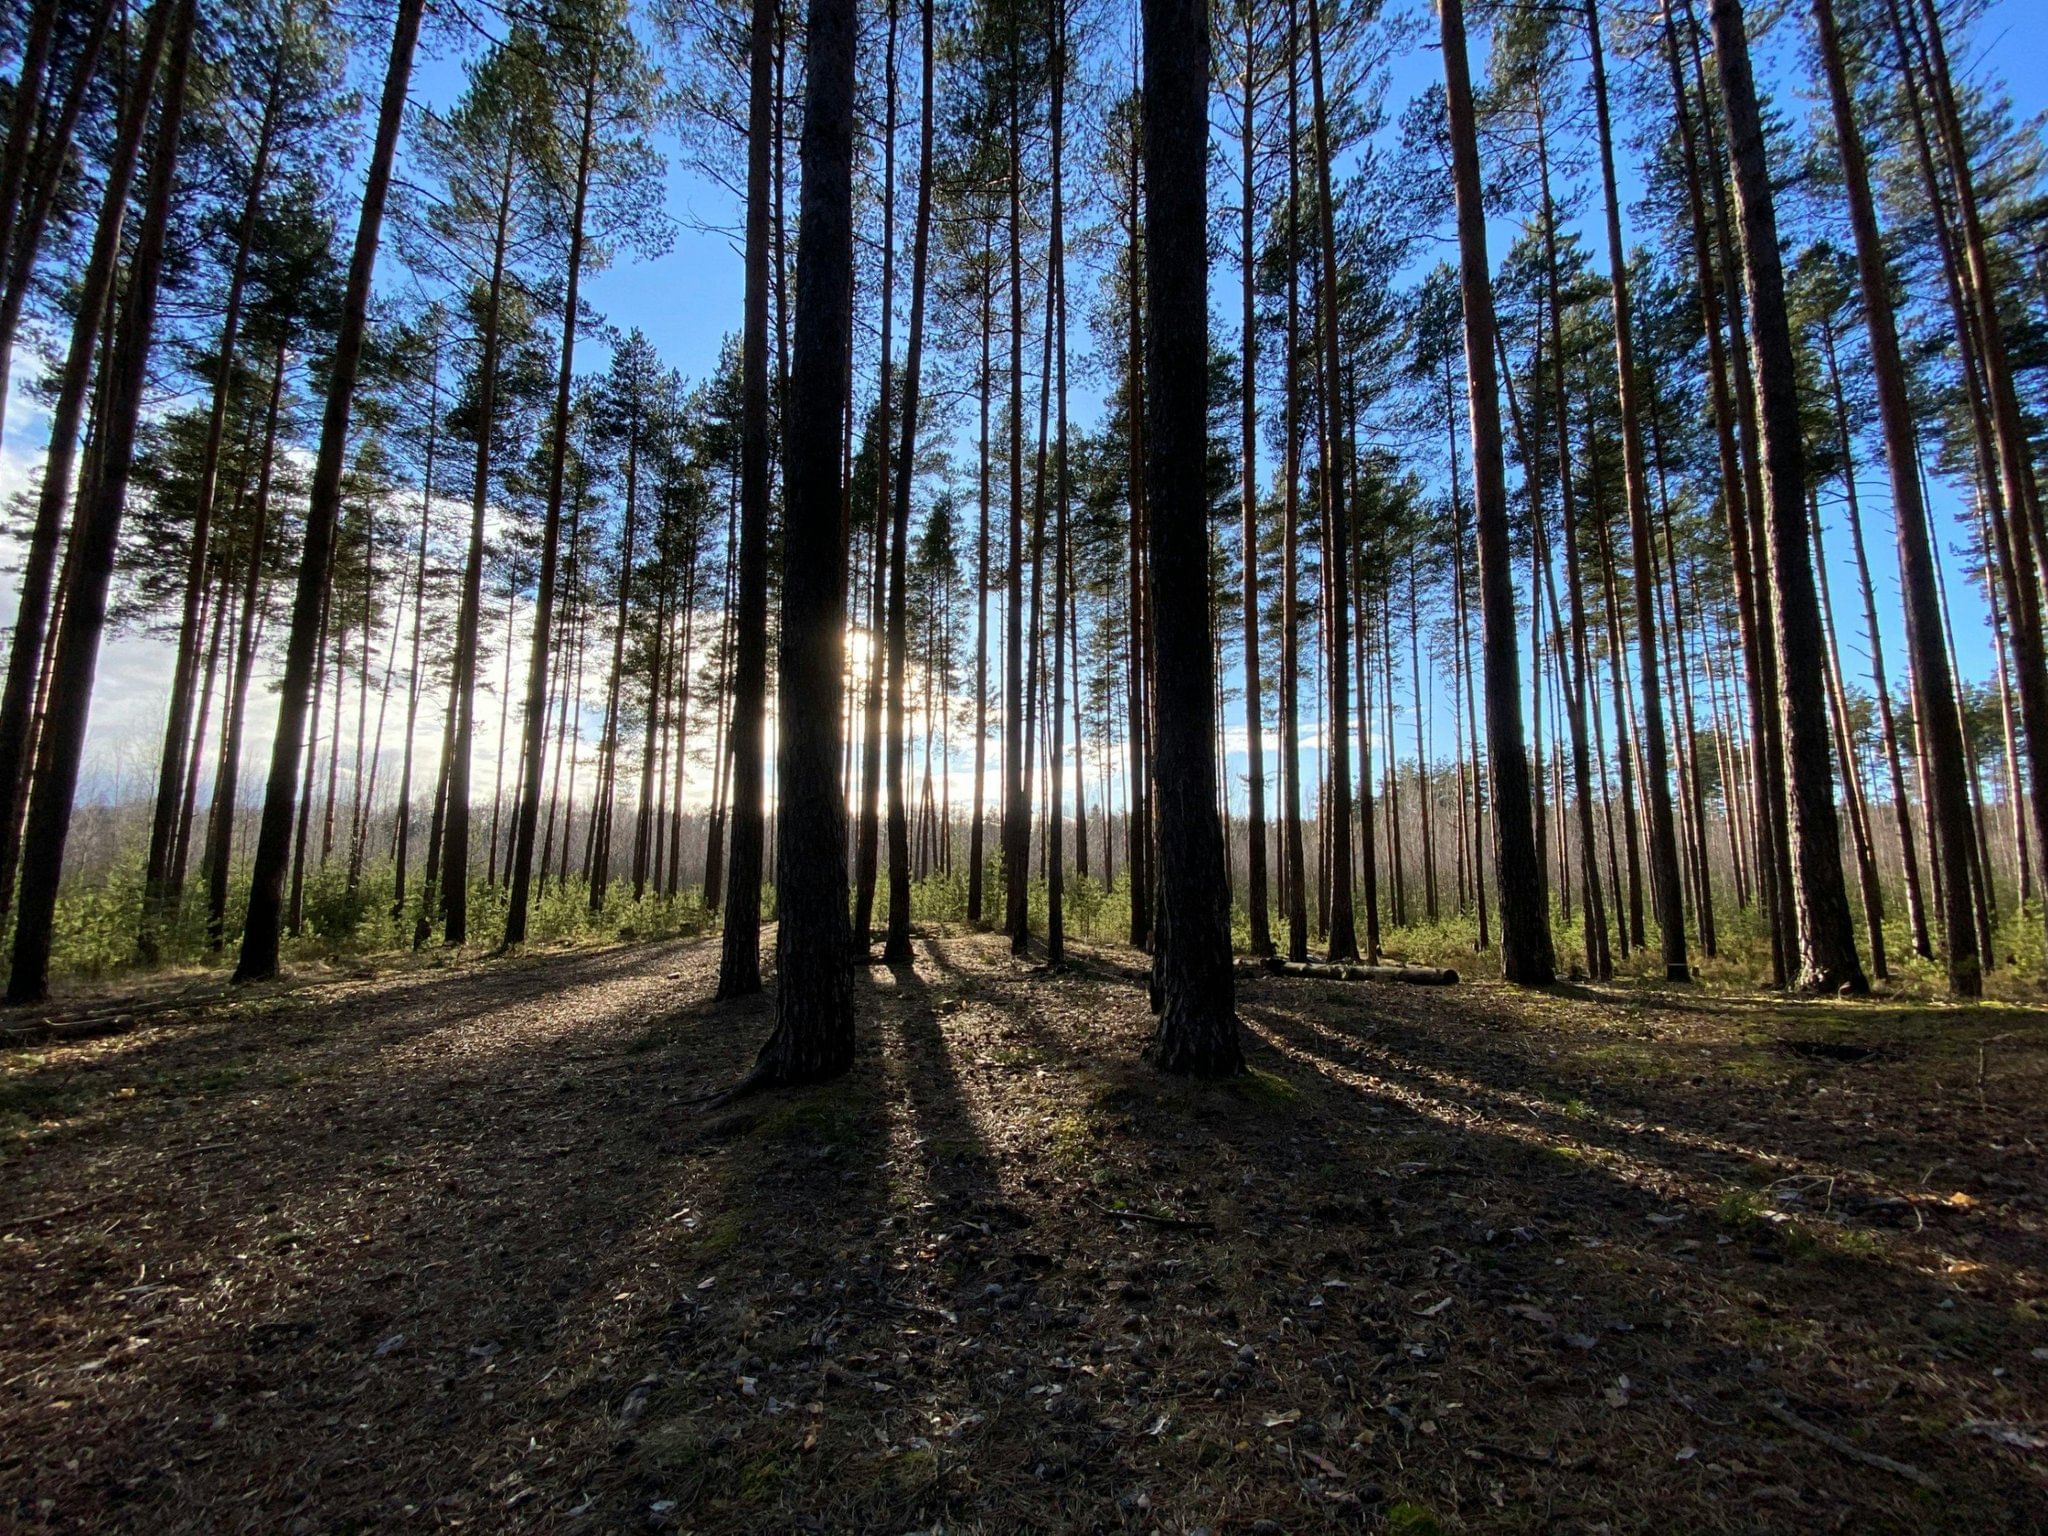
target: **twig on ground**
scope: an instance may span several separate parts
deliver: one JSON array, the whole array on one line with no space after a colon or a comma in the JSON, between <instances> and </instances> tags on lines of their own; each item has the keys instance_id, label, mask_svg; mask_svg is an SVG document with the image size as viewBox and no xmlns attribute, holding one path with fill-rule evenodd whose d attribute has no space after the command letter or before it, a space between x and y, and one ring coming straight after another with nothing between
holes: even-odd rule
<instances>
[{"instance_id":1,"label":"twig on ground","mask_svg":"<svg viewBox=\"0 0 2048 1536\"><path fill-rule=\"evenodd\" d=\"M81 1214L101 1204L105 1196L69 1206L15 1218L0 1223L0 1231L10 1231L16 1228Z\"/></svg>"},{"instance_id":2,"label":"twig on ground","mask_svg":"<svg viewBox=\"0 0 2048 1536\"><path fill-rule=\"evenodd\" d=\"M1805 1420L1782 1403L1764 1404L1767 1412L1793 1430L1853 1461L1902 1477L1918 1486L1931 1491L1939 1490L1936 1481L1925 1472L1909 1464L1863 1449L1844 1437Z\"/></svg>"},{"instance_id":3,"label":"twig on ground","mask_svg":"<svg viewBox=\"0 0 2048 1536\"><path fill-rule=\"evenodd\" d=\"M1099 1214L1112 1219L1126 1219L1171 1229L1213 1233L1217 1230L1214 1222L1204 1219L1184 1218L1137 1208L1117 1208L1105 1206L1092 1200L1083 1200L1084 1204Z\"/></svg>"}]
</instances>

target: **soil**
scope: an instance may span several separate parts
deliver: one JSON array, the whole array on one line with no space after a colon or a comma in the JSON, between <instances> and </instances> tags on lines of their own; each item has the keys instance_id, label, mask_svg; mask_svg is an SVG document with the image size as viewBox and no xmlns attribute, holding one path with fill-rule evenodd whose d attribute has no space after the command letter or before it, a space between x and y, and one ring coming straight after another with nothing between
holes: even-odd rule
<instances>
[{"instance_id":1,"label":"soil","mask_svg":"<svg viewBox=\"0 0 2048 1536\"><path fill-rule=\"evenodd\" d=\"M1448 989L1247 975L1239 990L1252 1076L1220 1086L1162 1080L1139 1062L1151 1021L1134 952L1080 947L1058 972L1014 960L996 935L925 936L915 965L864 973L857 1069L839 1084L708 1108L702 1098L741 1077L768 1025L769 1002L711 1005L716 941L688 939L159 1001L124 1033L0 1054L0 1530L185 1532L472 1531L1881 1531L2048 1530L2048 1176L2039 1139L2048 1097L2048 1009L1833 1002L1630 987L1523 992L1472 980Z\"/></svg>"}]
</instances>

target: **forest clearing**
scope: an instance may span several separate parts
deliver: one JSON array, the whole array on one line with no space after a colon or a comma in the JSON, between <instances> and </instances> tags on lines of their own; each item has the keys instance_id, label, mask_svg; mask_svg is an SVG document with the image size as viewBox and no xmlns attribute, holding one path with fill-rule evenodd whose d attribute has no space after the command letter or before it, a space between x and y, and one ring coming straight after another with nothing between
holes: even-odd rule
<instances>
[{"instance_id":1,"label":"forest clearing","mask_svg":"<svg viewBox=\"0 0 2048 1536\"><path fill-rule=\"evenodd\" d=\"M1535 992L1469 981L1449 989L1247 976L1238 990L1251 1076L1212 1084L1161 1077L1137 1061L1151 1023L1135 951L1077 945L1061 971L1011 957L1000 935L919 935L912 964L872 967L854 985L860 1046L843 1080L715 1107L692 1101L738 1078L767 1019L762 1000L709 1006L717 945L692 939L298 983L140 1015L132 1032L8 1055L6 1231L0 1234L0 1505L10 1530L1322 1531L1868 1531L2029 1529L2048 1498L2048 1327L2043 1327L2048 1009L1743 997L1633 983Z\"/></svg>"}]
</instances>

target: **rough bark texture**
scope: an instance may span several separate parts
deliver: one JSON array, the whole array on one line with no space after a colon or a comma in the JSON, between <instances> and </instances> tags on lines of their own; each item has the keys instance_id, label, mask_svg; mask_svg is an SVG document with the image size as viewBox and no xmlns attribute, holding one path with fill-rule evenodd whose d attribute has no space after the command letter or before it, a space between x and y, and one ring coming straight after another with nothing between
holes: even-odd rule
<instances>
[{"instance_id":1,"label":"rough bark texture","mask_svg":"<svg viewBox=\"0 0 2048 1536\"><path fill-rule=\"evenodd\" d=\"M1207 350L1206 170L1208 54L1207 11L1201 0L1143 0L1146 286L1149 312L1146 482L1154 590L1175 594L1154 608L1159 899L1162 929L1154 968L1162 999L1151 1058L1165 1071L1207 1076L1233 1075L1244 1070L1236 1018L1221 827L1217 818L1213 636L1210 617L1205 487Z\"/></svg>"},{"instance_id":2,"label":"rough bark texture","mask_svg":"<svg viewBox=\"0 0 2048 1536\"><path fill-rule=\"evenodd\" d=\"M1769 171L1740 0L1713 0L1710 16L1733 171L1750 305L1751 344L1755 359L1768 556L1790 813L1790 850L1798 921L1798 985L1805 990L1864 992L1868 986L1855 946L1842 865L1833 789L1826 698L1817 661L1824 643L1809 552L1804 489L1805 471L1796 374Z\"/></svg>"},{"instance_id":3,"label":"rough bark texture","mask_svg":"<svg viewBox=\"0 0 2048 1536\"><path fill-rule=\"evenodd\" d=\"M14 946L6 1000L10 1004L38 1001L46 994L56 899L80 766L129 476L146 385L196 22L196 0L159 0L165 6L176 4L143 216L129 270L126 300L108 364L109 387L92 471L82 493L67 561L67 589L52 648L51 670L22 845Z\"/></svg>"},{"instance_id":4,"label":"rough bark texture","mask_svg":"<svg viewBox=\"0 0 2048 1536\"><path fill-rule=\"evenodd\" d=\"M399 0L385 76L376 137L368 171L329 380L329 388L311 486L274 746L251 881L251 890L236 980L264 980L277 972L283 895L307 702L311 687L341 494L355 383L367 330L370 290L394 154L402 122L424 0Z\"/></svg>"},{"instance_id":5,"label":"rough bark texture","mask_svg":"<svg viewBox=\"0 0 2048 1536\"><path fill-rule=\"evenodd\" d=\"M1657 630L1657 581L1643 434L1642 384L1636 374L1630 298L1599 16L1594 0L1588 0L1586 11L1603 183L1623 449L1625 488L1629 516L1641 702L1640 728L1645 751L1645 795L1649 816L1649 854L1666 977L1674 982L1690 980L1679 860L1673 811Z\"/></svg>"},{"instance_id":6,"label":"rough bark texture","mask_svg":"<svg viewBox=\"0 0 2048 1536\"><path fill-rule=\"evenodd\" d=\"M1541 986L1554 980L1555 961L1534 838L1528 764L1522 725L1517 631L1511 580L1507 506L1494 347L1495 326L1462 0L1441 0L1439 8L1456 201L1475 495L1493 831L1503 975L1512 982Z\"/></svg>"},{"instance_id":7,"label":"rough bark texture","mask_svg":"<svg viewBox=\"0 0 2048 1536\"><path fill-rule=\"evenodd\" d=\"M754 0L752 15L748 183L742 353L742 418L739 557L731 736L730 839L718 997L731 998L760 990L760 901L764 831L763 799L769 474L768 325L771 190L770 159L774 89L775 0Z\"/></svg>"},{"instance_id":8,"label":"rough bark texture","mask_svg":"<svg viewBox=\"0 0 2048 1536\"><path fill-rule=\"evenodd\" d=\"M818 1081L845 1073L852 1063L854 1039L849 943L846 812L839 773L846 548L841 503L841 443L851 339L854 58L857 23L855 0L811 0L808 33L810 50L802 138L794 352L790 380L790 431L786 455L778 748L778 988L776 1025L756 1064L757 1079L777 1083Z\"/></svg>"},{"instance_id":9,"label":"rough bark texture","mask_svg":"<svg viewBox=\"0 0 2048 1536\"><path fill-rule=\"evenodd\" d=\"M1969 855L1971 824L1968 777L1933 562L1932 545L1919 474L1917 442L1901 356L1887 262L1869 182L1867 159L1856 121L1831 0L1814 0L1814 12L1836 129L1840 164L1856 248L1859 283L1889 472L1913 686L1921 705L1916 715L1920 753L1925 761L1943 900L1947 978L1953 996L1976 996L1982 992L1982 968L1970 898ZM1902 825L1902 846L1911 858L1910 830Z\"/></svg>"}]
</instances>

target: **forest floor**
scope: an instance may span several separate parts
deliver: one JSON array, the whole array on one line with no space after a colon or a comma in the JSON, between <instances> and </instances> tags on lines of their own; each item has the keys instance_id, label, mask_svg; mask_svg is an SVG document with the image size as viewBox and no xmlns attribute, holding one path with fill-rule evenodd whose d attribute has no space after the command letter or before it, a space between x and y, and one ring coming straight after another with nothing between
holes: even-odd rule
<instances>
[{"instance_id":1,"label":"forest floor","mask_svg":"<svg viewBox=\"0 0 2048 1536\"><path fill-rule=\"evenodd\" d=\"M1151 1023L1134 953L1086 947L1059 973L1012 960L994 936L922 938L916 964L862 977L858 1066L841 1084L709 1110L690 1101L740 1077L768 1024L769 1004L710 1005L715 941L639 944L172 1000L126 1034L0 1054L0 1528L12 1531L1320 1531L2042 1531L2048 1524L2048 1008L1824 1002L1626 986L1527 993L1470 981L1448 990L1247 976L1239 994L1254 1075L1220 1087L1161 1080L1138 1062Z\"/></svg>"}]
</instances>

